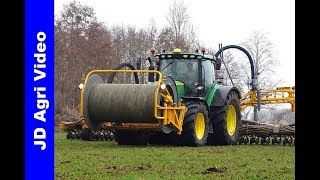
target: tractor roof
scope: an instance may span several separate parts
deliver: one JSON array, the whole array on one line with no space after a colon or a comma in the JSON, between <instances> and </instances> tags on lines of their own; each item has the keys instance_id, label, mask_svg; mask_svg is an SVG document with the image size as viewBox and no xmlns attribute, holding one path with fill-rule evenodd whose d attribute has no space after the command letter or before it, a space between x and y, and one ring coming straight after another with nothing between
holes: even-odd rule
<instances>
[{"instance_id":1,"label":"tractor roof","mask_svg":"<svg viewBox=\"0 0 320 180\"><path fill-rule=\"evenodd\" d=\"M154 55L157 56L160 60L163 59L205 59L212 60L214 59L213 55L202 53L204 52L200 52L197 50L194 52L182 52L180 48L179 50L178 48L170 52L162 52L159 54Z\"/></svg>"}]
</instances>

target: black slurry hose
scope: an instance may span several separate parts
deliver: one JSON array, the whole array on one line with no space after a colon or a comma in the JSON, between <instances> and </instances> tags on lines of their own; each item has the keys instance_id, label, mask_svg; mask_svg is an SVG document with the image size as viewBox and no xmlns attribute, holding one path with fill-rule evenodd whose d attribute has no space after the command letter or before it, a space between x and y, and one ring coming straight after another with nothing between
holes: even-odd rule
<instances>
[{"instance_id":1,"label":"black slurry hose","mask_svg":"<svg viewBox=\"0 0 320 180\"><path fill-rule=\"evenodd\" d=\"M136 70L134 66L130 63L121 63L120 65L115 68L115 70L119 70L124 67L127 67L131 69L132 70ZM116 72L112 72L109 77L107 81L107 83L112 83L114 78L116 74ZM134 71L135 83L138 84L139 84L139 78L137 73L135 72Z\"/></svg>"},{"instance_id":2,"label":"black slurry hose","mask_svg":"<svg viewBox=\"0 0 320 180\"><path fill-rule=\"evenodd\" d=\"M240 46L236 45L228 45L223 47L215 54L215 58L216 58L225 50L233 48L240 50L245 53L249 60L251 69L251 75L252 83L251 81L252 90L256 90L257 92L258 105L258 109L259 111L261 106L260 97L260 89L258 85L257 84L257 76L254 70L254 65L253 60L251 56L247 50Z\"/></svg>"}]
</instances>

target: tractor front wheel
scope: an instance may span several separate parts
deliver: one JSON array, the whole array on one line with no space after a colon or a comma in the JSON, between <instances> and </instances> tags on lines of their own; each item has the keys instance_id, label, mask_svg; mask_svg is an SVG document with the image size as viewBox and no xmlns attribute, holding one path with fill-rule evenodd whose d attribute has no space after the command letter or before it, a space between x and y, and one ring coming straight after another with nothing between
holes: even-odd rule
<instances>
[{"instance_id":1,"label":"tractor front wheel","mask_svg":"<svg viewBox=\"0 0 320 180\"><path fill-rule=\"evenodd\" d=\"M187 110L183 123L183 127L182 136L184 144L188 146L202 146L206 143L208 135L208 126L209 122L208 113L205 105L201 104L190 104L187 106Z\"/></svg>"}]
</instances>

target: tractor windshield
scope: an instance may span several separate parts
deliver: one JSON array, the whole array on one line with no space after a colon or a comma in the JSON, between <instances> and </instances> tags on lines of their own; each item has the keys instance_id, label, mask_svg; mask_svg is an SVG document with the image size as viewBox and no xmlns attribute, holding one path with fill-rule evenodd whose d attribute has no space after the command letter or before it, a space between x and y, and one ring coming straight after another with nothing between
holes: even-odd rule
<instances>
[{"instance_id":1,"label":"tractor windshield","mask_svg":"<svg viewBox=\"0 0 320 180\"><path fill-rule=\"evenodd\" d=\"M189 88L195 87L195 83L199 82L198 81L198 59L162 59L160 63L159 69L163 76L170 76L176 81L181 81L185 83L185 85L191 87Z\"/></svg>"}]
</instances>

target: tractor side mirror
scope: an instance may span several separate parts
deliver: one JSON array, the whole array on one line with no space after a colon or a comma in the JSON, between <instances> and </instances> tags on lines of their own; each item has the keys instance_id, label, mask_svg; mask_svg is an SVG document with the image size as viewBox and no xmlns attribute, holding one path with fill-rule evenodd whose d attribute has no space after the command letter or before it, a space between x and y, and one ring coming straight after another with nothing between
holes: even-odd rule
<instances>
[{"instance_id":1,"label":"tractor side mirror","mask_svg":"<svg viewBox=\"0 0 320 180\"><path fill-rule=\"evenodd\" d=\"M215 60L215 64L216 70L220 70L221 68L221 59L217 57Z\"/></svg>"}]
</instances>

